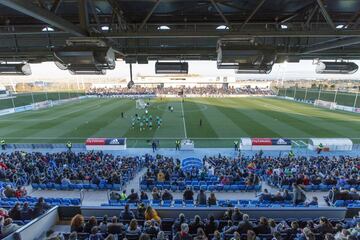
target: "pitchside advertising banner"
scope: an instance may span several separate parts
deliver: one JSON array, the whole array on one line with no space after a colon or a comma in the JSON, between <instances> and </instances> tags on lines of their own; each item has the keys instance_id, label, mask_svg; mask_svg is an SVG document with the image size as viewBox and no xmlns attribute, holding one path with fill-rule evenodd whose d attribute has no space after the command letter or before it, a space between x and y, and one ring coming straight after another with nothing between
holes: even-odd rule
<instances>
[{"instance_id":1,"label":"pitchside advertising banner","mask_svg":"<svg viewBox=\"0 0 360 240\"><path fill-rule=\"evenodd\" d=\"M88 150L122 150L126 149L126 138L88 138L85 143L87 151Z\"/></svg>"},{"instance_id":2,"label":"pitchside advertising banner","mask_svg":"<svg viewBox=\"0 0 360 240\"><path fill-rule=\"evenodd\" d=\"M286 151L290 151L291 149L292 142L290 139L282 138L241 138L240 141L240 149L243 150L249 150L251 151L256 150L254 151L263 150L267 150Z\"/></svg>"},{"instance_id":3,"label":"pitchside advertising banner","mask_svg":"<svg viewBox=\"0 0 360 240\"><path fill-rule=\"evenodd\" d=\"M291 147L291 141L290 139L276 138L252 138L251 141L253 146L269 146L286 145L290 145Z\"/></svg>"}]
</instances>

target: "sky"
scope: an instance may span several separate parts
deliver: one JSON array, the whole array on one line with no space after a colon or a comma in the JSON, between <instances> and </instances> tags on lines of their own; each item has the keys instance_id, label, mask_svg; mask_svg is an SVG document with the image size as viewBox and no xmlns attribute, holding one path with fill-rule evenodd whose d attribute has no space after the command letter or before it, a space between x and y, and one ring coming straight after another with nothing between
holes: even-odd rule
<instances>
[{"instance_id":1,"label":"sky","mask_svg":"<svg viewBox=\"0 0 360 240\"><path fill-rule=\"evenodd\" d=\"M306 60L308 61L300 61L300 63L291 63L275 64L271 73L267 75L261 74L235 74L233 69L217 69L215 61L189 61L189 74L199 74L203 76L216 78L218 76L223 76L234 77L239 80L243 79L246 80L250 79L273 80L283 79L285 80L308 79L360 79L360 71L357 72L351 75L343 75L315 74L315 66L312 61ZM103 79L105 83L107 79L129 79L129 65L122 61L117 61L115 70L108 70L106 75L100 76L96 75L82 76L71 75L68 71L64 71L57 68L53 62L46 62L39 64L31 64L32 74L31 76L0 76L0 82L17 81L33 81L38 80L42 81L46 80L51 81L66 81L80 79L93 79L95 78L99 80ZM155 76L155 62L152 61L147 64L133 64L133 76L141 75L144 76ZM356 63L360 66L360 61L353 61Z\"/></svg>"}]
</instances>

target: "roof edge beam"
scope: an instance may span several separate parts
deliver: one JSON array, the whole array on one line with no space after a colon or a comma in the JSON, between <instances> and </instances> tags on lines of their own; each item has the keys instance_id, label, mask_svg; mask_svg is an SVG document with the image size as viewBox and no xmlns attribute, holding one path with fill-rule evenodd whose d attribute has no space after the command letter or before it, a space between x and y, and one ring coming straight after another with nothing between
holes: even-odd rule
<instances>
[{"instance_id":1,"label":"roof edge beam","mask_svg":"<svg viewBox=\"0 0 360 240\"><path fill-rule=\"evenodd\" d=\"M86 36L89 34L79 27L69 22L47 10L41 8L34 5L30 2L25 0L0 0L0 4L8 7L39 20L44 22L52 26L63 30L76 36Z\"/></svg>"}]
</instances>

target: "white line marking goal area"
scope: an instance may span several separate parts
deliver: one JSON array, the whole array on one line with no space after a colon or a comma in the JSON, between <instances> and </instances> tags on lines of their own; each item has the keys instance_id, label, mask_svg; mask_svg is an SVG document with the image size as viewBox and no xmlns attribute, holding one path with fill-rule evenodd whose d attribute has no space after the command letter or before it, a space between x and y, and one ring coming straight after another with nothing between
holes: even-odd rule
<instances>
[{"instance_id":1,"label":"white line marking goal area","mask_svg":"<svg viewBox=\"0 0 360 240\"><path fill-rule=\"evenodd\" d=\"M187 139L187 134L186 127L185 118L183 104L183 100L181 100L182 115L183 123L184 131L185 139Z\"/></svg>"}]
</instances>

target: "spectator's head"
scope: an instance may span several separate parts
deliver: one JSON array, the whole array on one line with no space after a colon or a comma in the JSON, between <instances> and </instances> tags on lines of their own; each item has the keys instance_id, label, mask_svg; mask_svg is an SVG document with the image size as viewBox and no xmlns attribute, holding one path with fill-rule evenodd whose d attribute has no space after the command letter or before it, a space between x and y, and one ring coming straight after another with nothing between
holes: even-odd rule
<instances>
[{"instance_id":1,"label":"spectator's head","mask_svg":"<svg viewBox=\"0 0 360 240\"><path fill-rule=\"evenodd\" d=\"M259 223L262 225L268 225L268 221L266 217L260 217Z\"/></svg>"},{"instance_id":2,"label":"spectator's head","mask_svg":"<svg viewBox=\"0 0 360 240\"><path fill-rule=\"evenodd\" d=\"M131 190L132 195L135 191L134 189L131 189Z\"/></svg>"},{"instance_id":3,"label":"spectator's head","mask_svg":"<svg viewBox=\"0 0 360 240\"><path fill-rule=\"evenodd\" d=\"M91 228L91 234L95 234L94 235L98 233L99 232L99 228L96 226L95 226Z\"/></svg>"},{"instance_id":4,"label":"spectator's head","mask_svg":"<svg viewBox=\"0 0 360 240\"><path fill-rule=\"evenodd\" d=\"M243 221L248 221L249 219L249 215L248 214L244 214L243 217Z\"/></svg>"},{"instance_id":5,"label":"spectator's head","mask_svg":"<svg viewBox=\"0 0 360 240\"><path fill-rule=\"evenodd\" d=\"M23 208L28 208L29 207L29 203L28 202L24 202L23 204Z\"/></svg>"},{"instance_id":6,"label":"spectator's head","mask_svg":"<svg viewBox=\"0 0 360 240\"><path fill-rule=\"evenodd\" d=\"M129 204L126 204L124 207L124 211L127 212L129 211Z\"/></svg>"},{"instance_id":7,"label":"spectator's head","mask_svg":"<svg viewBox=\"0 0 360 240\"><path fill-rule=\"evenodd\" d=\"M179 216L179 221L181 222L185 222L185 215L182 213L180 213Z\"/></svg>"},{"instance_id":8,"label":"spectator's head","mask_svg":"<svg viewBox=\"0 0 360 240\"><path fill-rule=\"evenodd\" d=\"M112 223L117 223L118 222L118 218L115 216L113 216L112 219Z\"/></svg>"},{"instance_id":9,"label":"spectator's head","mask_svg":"<svg viewBox=\"0 0 360 240\"><path fill-rule=\"evenodd\" d=\"M209 218L209 222L212 222L210 223L215 222L215 217L212 215L210 215Z\"/></svg>"},{"instance_id":10,"label":"spectator's head","mask_svg":"<svg viewBox=\"0 0 360 240\"><path fill-rule=\"evenodd\" d=\"M94 226L97 225L97 221L95 216L91 216L89 219L89 221L88 221L90 225Z\"/></svg>"},{"instance_id":11,"label":"spectator's head","mask_svg":"<svg viewBox=\"0 0 360 240\"><path fill-rule=\"evenodd\" d=\"M106 215L104 215L102 221L102 223L106 224L108 221L108 216Z\"/></svg>"},{"instance_id":12,"label":"spectator's head","mask_svg":"<svg viewBox=\"0 0 360 240\"><path fill-rule=\"evenodd\" d=\"M221 235L219 231L217 230L215 230L214 234L214 238L217 239L221 239Z\"/></svg>"},{"instance_id":13,"label":"spectator's head","mask_svg":"<svg viewBox=\"0 0 360 240\"><path fill-rule=\"evenodd\" d=\"M299 227L299 223L296 221L292 221L291 224L291 228L294 229L298 229Z\"/></svg>"},{"instance_id":14,"label":"spectator's head","mask_svg":"<svg viewBox=\"0 0 360 240\"><path fill-rule=\"evenodd\" d=\"M6 218L4 221L4 226L7 226L13 223L13 222L12 218Z\"/></svg>"},{"instance_id":15,"label":"spectator's head","mask_svg":"<svg viewBox=\"0 0 360 240\"><path fill-rule=\"evenodd\" d=\"M39 197L38 199L38 203L44 203L45 201L43 197Z\"/></svg>"},{"instance_id":16,"label":"spectator's head","mask_svg":"<svg viewBox=\"0 0 360 240\"><path fill-rule=\"evenodd\" d=\"M130 222L129 226L130 230L134 231L135 230L137 229L138 225L137 220L136 219L132 219Z\"/></svg>"},{"instance_id":17,"label":"spectator's head","mask_svg":"<svg viewBox=\"0 0 360 240\"><path fill-rule=\"evenodd\" d=\"M84 218L81 214L77 214L72 218L71 222L71 226L77 227L81 227L84 223Z\"/></svg>"},{"instance_id":18,"label":"spectator's head","mask_svg":"<svg viewBox=\"0 0 360 240\"><path fill-rule=\"evenodd\" d=\"M194 220L194 222L198 223L201 222L201 217L199 215L195 215Z\"/></svg>"}]
</instances>

